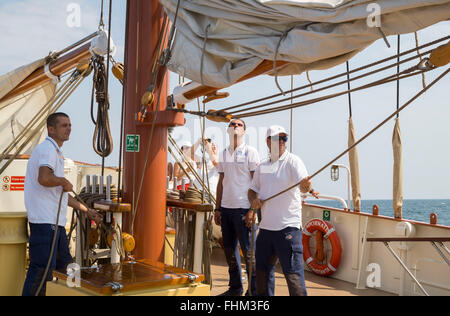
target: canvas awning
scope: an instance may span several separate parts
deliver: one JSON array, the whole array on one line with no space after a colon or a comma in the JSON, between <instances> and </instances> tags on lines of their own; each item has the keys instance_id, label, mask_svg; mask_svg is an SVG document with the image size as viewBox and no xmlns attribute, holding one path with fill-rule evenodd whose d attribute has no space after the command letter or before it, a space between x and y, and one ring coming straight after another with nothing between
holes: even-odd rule
<instances>
[{"instance_id":1,"label":"canvas awning","mask_svg":"<svg viewBox=\"0 0 450 316\"><path fill-rule=\"evenodd\" d=\"M382 34L376 26L376 14L380 12L380 28L385 35L402 34L417 31L438 22L450 19L450 0L381 0L374 2L363 0L278 0L181 0L176 23L177 31L169 65L169 69L197 82L202 82L206 85L220 88L230 85L253 70L264 60L273 60L277 54L277 59L293 63L279 71L279 75L299 74L307 70L330 68L347 60L380 38ZM171 20L174 20L178 0L160 0Z\"/></svg>"},{"instance_id":2,"label":"canvas awning","mask_svg":"<svg viewBox=\"0 0 450 316\"><path fill-rule=\"evenodd\" d=\"M0 103L0 153L2 153L5 149L18 134L23 131L25 127L30 121L55 94L56 84L50 81L31 90ZM19 68L4 75L0 76L0 100L11 91L33 72L45 64L45 59L41 59L28 65ZM27 131L26 138L32 136L31 141L21 150L19 154L30 154L33 148L45 137L44 128L37 130L31 130ZM14 147L14 152L19 149Z\"/></svg>"}]
</instances>

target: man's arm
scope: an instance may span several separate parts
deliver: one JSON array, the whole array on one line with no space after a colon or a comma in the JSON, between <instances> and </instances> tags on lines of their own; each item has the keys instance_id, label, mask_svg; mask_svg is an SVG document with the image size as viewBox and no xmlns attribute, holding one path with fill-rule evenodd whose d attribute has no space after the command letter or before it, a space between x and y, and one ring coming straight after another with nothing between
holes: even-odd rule
<instances>
[{"instance_id":1,"label":"man's arm","mask_svg":"<svg viewBox=\"0 0 450 316\"><path fill-rule=\"evenodd\" d=\"M38 182L43 186L47 187L51 187L62 186L65 193L66 192L71 192L73 188L72 184L66 179L63 177L59 177L55 176L53 170L46 166L43 166L39 168Z\"/></svg>"},{"instance_id":2,"label":"man's arm","mask_svg":"<svg viewBox=\"0 0 450 316\"><path fill-rule=\"evenodd\" d=\"M248 199L251 205L251 209L247 212L245 220L247 227L251 227L252 224L255 220L256 216L256 212L262 205L262 203L258 196L258 194L254 191L250 189L248 191Z\"/></svg>"},{"instance_id":3,"label":"man's arm","mask_svg":"<svg viewBox=\"0 0 450 316\"><path fill-rule=\"evenodd\" d=\"M100 213L93 209L87 207L82 203L77 200L69 194L68 197L68 206L86 213L89 219L93 220L98 224L102 221L103 217Z\"/></svg>"},{"instance_id":4,"label":"man's arm","mask_svg":"<svg viewBox=\"0 0 450 316\"><path fill-rule=\"evenodd\" d=\"M222 197L223 189L223 183L224 173L219 173L219 178L216 190L216 207L214 216L215 222L217 225L221 225L221 218L219 209L220 209Z\"/></svg>"}]
</instances>

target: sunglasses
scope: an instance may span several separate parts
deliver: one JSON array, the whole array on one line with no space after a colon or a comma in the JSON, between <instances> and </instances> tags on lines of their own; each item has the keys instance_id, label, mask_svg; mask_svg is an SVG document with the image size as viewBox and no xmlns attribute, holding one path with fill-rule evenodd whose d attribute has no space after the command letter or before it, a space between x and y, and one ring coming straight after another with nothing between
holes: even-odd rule
<instances>
[{"instance_id":1,"label":"sunglasses","mask_svg":"<svg viewBox=\"0 0 450 316\"><path fill-rule=\"evenodd\" d=\"M278 142L280 141L287 142L288 138L288 136L270 136L272 137L267 137L271 139L271 141L278 141Z\"/></svg>"},{"instance_id":2,"label":"sunglasses","mask_svg":"<svg viewBox=\"0 0 450 316\"><path fill-rule=\"evenodd\" d=\"M230 123L229 127L233 126L233 127L237 126L241 127L245 126L241 123L231 122L233 123Z\"/></svg>"}]
</instances>

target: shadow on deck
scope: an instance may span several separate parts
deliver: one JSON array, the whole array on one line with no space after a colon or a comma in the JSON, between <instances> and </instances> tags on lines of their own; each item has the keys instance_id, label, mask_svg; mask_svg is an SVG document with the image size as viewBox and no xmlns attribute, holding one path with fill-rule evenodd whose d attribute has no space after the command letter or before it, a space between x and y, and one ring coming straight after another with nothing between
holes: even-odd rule
<instances>
[{"instance_id":1,"label":"shadow on deck","mask_svg":"<svg viewBox=\"0 0 450 316\"><path fill-rule=\"evenodd\" d=\"M306 270L305 272L307 292L309 296L389 296L393 294L374 289L368 289L360 290L356 289L354 284L347 282L331 278L318 276ZM228 282L229 278L228 273L228 268L222 248L214 248L211 257L211 270L213 281L213 286L211 290L211 296L215 296L226 291L228 288ZM289 294L285 279L280 267L278 266L276 270L275 281L275 296L288 296ZM244 290L246 290L247 284L247 279L244 282Z\"/></svg>"}]
</instances>

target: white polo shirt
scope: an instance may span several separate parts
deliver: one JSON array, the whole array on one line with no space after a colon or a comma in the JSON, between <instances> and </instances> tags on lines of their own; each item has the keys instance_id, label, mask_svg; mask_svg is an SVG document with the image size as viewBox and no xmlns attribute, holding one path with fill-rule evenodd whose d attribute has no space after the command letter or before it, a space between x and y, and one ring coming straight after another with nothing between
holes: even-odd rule
<instances>
[{"instance_id":1,"label":"white polo shirt","mask_svg":"<svg viewBox=\"0 0 450 316\"><path fill-rule=\"evenodd\" d=\"M232 152L227 148L222 151L219 156L218 168L218 172L224 174L223 182L223 190L222 194L221 207L230 208L242 208L246 209L250 208L250 204L248 200L248 190L251 184L252 179L250 172L255 171L259 163L259 156L256 149L243 143Z\"/></svg>"},{"instance_id":2,"label":"white polo shirt","mask_svg":"<svg viewBox=\"0 0 450 316\"><path fill-rule=\"evenodd\" d=\"M269 159L262 162L256 169L250 189L259 194L261 201L282 191L299 182L308 175L305 165L299 157L286 151L277 161L273 162ZM295 227L300 229L302 224L302 216L301 211L302 205L300 187L298 186L264 203L261 210L262 221L260 223L259 227L263 229L274 231L278 231L288 227Z\"/></svg>"},{"instance_id":3,"label":"white polo shirt","mask_svg":"<svg viewBox=\"0 0 450 316\"><path fill-rule=\"evenodd\" d=\"M62 190L62 186L52 187L45 187L38 183L39 167L46 166L53 170L56 177L64 177L64 163L63 152L56 142L52 138L48 137L34 149L29 159L26 172L24 197L25 195L25 205L27 210L29 222L36 224L55 224L57 215L60 196ZM58 225L64 227L66 223L68 200L68 193L64 193L61 204L61 208Z\"/></svg>"}]
</instances>

